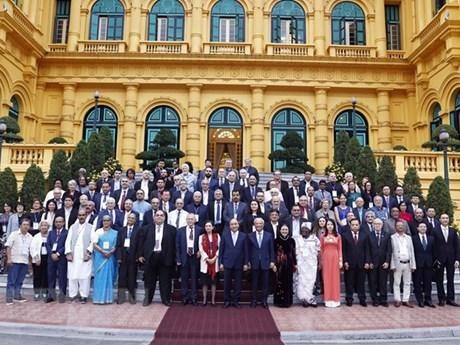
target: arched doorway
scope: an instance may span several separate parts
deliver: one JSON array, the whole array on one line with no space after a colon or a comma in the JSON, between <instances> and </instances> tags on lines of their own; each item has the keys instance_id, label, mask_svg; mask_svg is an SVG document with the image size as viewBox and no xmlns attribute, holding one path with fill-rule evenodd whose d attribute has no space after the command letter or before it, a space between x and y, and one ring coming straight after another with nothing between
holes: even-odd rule
<instances>
[{"instance_id":1,"label":"arched doorway","mask_svg":"<svg viewBox=\"0 0 460 345\"><path fill-rule=\"evenodd\" d=\"M222 167L226 159L232 159L234 167L242 165L242 131L243 123L240 114L232 108L224 107L216 110L210 116L208 124L208 157L213 163L214 167Z\"/></svg>"}]
</instances>

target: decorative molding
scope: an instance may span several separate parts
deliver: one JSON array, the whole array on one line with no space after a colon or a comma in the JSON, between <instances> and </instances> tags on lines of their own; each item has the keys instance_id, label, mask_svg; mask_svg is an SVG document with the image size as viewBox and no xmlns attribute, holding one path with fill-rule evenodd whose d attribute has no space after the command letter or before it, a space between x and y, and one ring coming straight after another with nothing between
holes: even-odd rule
<instances>
[{"instance_id":1,"label":"decorative molding","mask_svg":"<svg viewBox=\"0 0 460 345\"><path fill-rule=\"evenodd\" d=\"M343 101L345 102L338 103L332 106L328 114L328 122L329 126L334 126L334 123L337 116L341 111L352 109L351 101ZM357 103L356 110L363 114L367 121L369 126L374 126L375 124L376 115L374 111L369 108L366 104L361 103Z\"/></svg>"},{"instance_id":2,"label":"decorative molding","mask_svg":"<svg viewBox=\"0 0 460 345\"><path fill-rule=\"evenodd\" d=\"M293 99L289 98L290 99L283 99L270 106L265 113L265 120L267 124L271 124L273 118L277 112L285 108L292 108L300 112L303 116L305 120L307 125L313 122L314 116L314 112L310 109L308 105L298 101L297 99Z\"/></svg>"},{"instance_id":3,"label":"decorative molding","mask_svg":"<svg viewBox=\"0 0 460 345\"><path fill-rule=\"evenodd\" d=\"M186 107L181 104L178 100L171 97L160 97L149 100L142 105L138 107L138 116L137 120L140 121L145 122L149 112L156 107L161 106L168 106L174 109L177 113L179 117L181 124L187 122L188 116L188 112Z\"/></svg>"}]
</instances>

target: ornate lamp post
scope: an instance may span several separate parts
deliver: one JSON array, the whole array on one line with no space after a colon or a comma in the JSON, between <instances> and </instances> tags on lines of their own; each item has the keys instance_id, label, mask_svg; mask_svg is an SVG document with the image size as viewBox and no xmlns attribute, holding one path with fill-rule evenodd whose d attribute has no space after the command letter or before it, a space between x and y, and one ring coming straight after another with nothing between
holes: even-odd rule
<instances>
[{"instance_id":1,"label":"ornate lamp post","mask_svg":"<svg viewBox=\"0 0 460 345\"><path fill-rule=\"evenodd\" d=\"M445 128L440 129L439 137L439 141L438 145L442 148L443 152L444 164L444 179L447 186L449 189L449 174L448 153L448 143L450 136L448 132Z\"/></svg>"},{"instance_id":2,"label":"ornate lamp post","mask_svg":"<svg viewBox=\"0 0 460 345\"><path fill-rule=\"evenodd\" d=\"M95 110L93 118L93 131L95 134L96 130L96 125L98 113L98 104L100 96L100 93L97 89L94 94L95 106Z\"/></svg>"},{"instance_id":3,"label":"ornate lamp post","mask_svg":"<svg viewBox=\"0 0 460 345\"><path fill-rule=\"evenodd\" d=\"M352 105L352 119L353 137L357 138L356 137L356 120L355 122L356 106L357 102L356 97L352 97L351 101Z\"/></svg>"},{"instance_id":4,"label":"ornate lamp post","mask_svg":"<svg viewBox=\"0 0 460 345\"><path fill-rule=\"evenodd\" d=\"M6 123L2 120L0 120L0 164L1 162L2 145L3 143L3 136L7 129L7 127Z\"/></svg>"}]
</instances>

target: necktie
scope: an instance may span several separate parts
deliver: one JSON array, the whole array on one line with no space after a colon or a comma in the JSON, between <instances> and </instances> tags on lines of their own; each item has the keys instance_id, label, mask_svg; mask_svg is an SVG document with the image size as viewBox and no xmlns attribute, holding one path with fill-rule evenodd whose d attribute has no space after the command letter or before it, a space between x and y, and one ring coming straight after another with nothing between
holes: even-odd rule
<instances>
[{"instance_id":1,"label":"necktie","mask_svg":"<svg viewBox=\"0 0 460 345\"><path fill-rule=\"evenodd\" d=\"M353 235L354 237L354 241L356 245L358 242L358 237L357 233L354 233Z\"/></svg>"},{"instance_id":2,"label":"necktie","mask_svg":"<svg viewBox=\"0 0 460 345\"><path fill-rule=\"evenodd\" d=\"M324 191L321 191L322 195L323 200L324 198Z\"/></svg>"},{"instance_id":3,"label":"necktie","mask_svg":"<svg viewBox=\"0 0 460 345\"><path fill-rule=\"evenodd\" d=\"M314 207L313 197L310 197L310 205L309 205L312 210Z\"/></svg>"},{"instance_id":4,"label":"necktie","mask_svg":"<svg viewBox=\"0 0 460 345\"><path fill-rule=\"evenodd\" d=\"M448 229L444 228L443 229L443 233L446 243L448 242Z\"/></svg>"},{"instance_id":5,"label":"necktie","mask_svg":"<svg viewBox=\"0 0 460 345\"><path fill-rule=\"evenodd\" d=\"M381 240L380 232L376 232L377 240L378 248L380 245L380 238Z\"/></svg>"},{"instance_id":6,"label":"necktie","mask_svg":"<svg viewBox=\"0 0 460 345\"><path fill-rule=\"evenodd\" d=\"M234 215L237 215L238 205L237 203L234 203Z\"/></svg>"},{"instance_id":7,"label":"necktie","mask_svg":"<svg viewBox=\"0 0 460 345\"><path fill-rule=\"evenodd\" d=\"M108 194L104 194L103 201L103 203L106 203L107 195Z\"/></svg>"},{"instance_id":8,"label":"necktie","mask_svg":"<svg viewBox=\"0 0 460 345\"><path fill-rule=\"evenodd\" d=\"M189 231L189 240L193 242L193 227L191 227ZM187 250L188 255L191 256L193 255L193 247L188 247Z\"/></svg>"},{"instance_id":9,"label":"necktie","mask_svg":"<svg viewBox=\"0 0 460 345\"><path fill-rule=\"evenodd\" d=\"M181 210L178 210L177 214L176 223L176 228L180 227L179 226L180 214Z\"/></svg>"},{"instance_id":10,"label":"necktie","mask_svg":"<svg viewBox=\"0 0 460 345\"><path fill-rule=\"evenodd\" d=\"M220 224L221 222L221 202L219 201L217 201L217 209L216 220L216 224Z\"/></svg>"},{"instance_id":11,"label":"necktie","mask_svg":"<svg viewBox=\"0 0 460 345\"><path fill-rule=\"evenodd\" d=\"M129 227L128 230L128 234L127 235L128 239L130 239L132 231L132 227Z\"/></svg>"},{"instance_id":12,"label":"necktie","mask_svg":"<svg viewBox=\"0 0 460 345\"><path fill-rule=\"evenodd\" d=\"M427 246L427 243L425 235L422 235L422 245L424 250L426 250Z\"/></svg>"},{"instance_id":13,"label":"necktie","mask_svg":"<svg viewBox=\"0 0 460 345\"><path fill-rule=\"evenodd\" d=\"M126 190L124 190L122 196L120 205L120 209L123 210L124 210L124 205L126 197Z\"/></svg>"},{"instance_id":14,"label":"necktie","mask_svg":"<svg viewBox=\"0 0 460 345\"><path fill-rule=\"evenodd\" d=\"M251 195L252 199L255 199L255 187L251 187Z\"/></svg>"},{"instance_id":15,"label":"necktie","mask_svg":"<svg viewBox=\"0 0 460 345\"><path fill-rule=\"evenodd\" d=\"M258 232L258 245L260 249L262 241L262 236L261 232Z\"/></svg>"},{"instance_id":16,"label":"necktie","mask_svg":"<svg viewBox=\"0 0 460 345\"><path fill-rule=\"evenodd\" d=\"M167 214L169 210L168 203L167 202L163 202L163 209Z\"/></svg>"}]
</instances>

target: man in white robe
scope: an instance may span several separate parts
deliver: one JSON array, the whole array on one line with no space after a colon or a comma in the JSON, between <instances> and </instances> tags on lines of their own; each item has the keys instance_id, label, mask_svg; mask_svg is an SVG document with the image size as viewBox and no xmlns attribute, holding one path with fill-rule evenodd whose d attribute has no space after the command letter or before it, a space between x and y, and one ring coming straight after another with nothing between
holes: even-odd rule
<instances>
[{"instance_id":1,"label":"man in white robe","mask_svg":"<svg viewBox=\"0 0 460 345\"><path fill-rule=\"evenodd\" d=\"M80 295L80 301L82 304L86 303L89 295L92 269L92 262L91 257L93 248L91 243L92 225L86 222L86 213L85 209L80 209L78 213L78 221L71 226L65 244L65 252L68 263L69 296L73 301L79 293Z\"/></svg>"}]
</instances>

